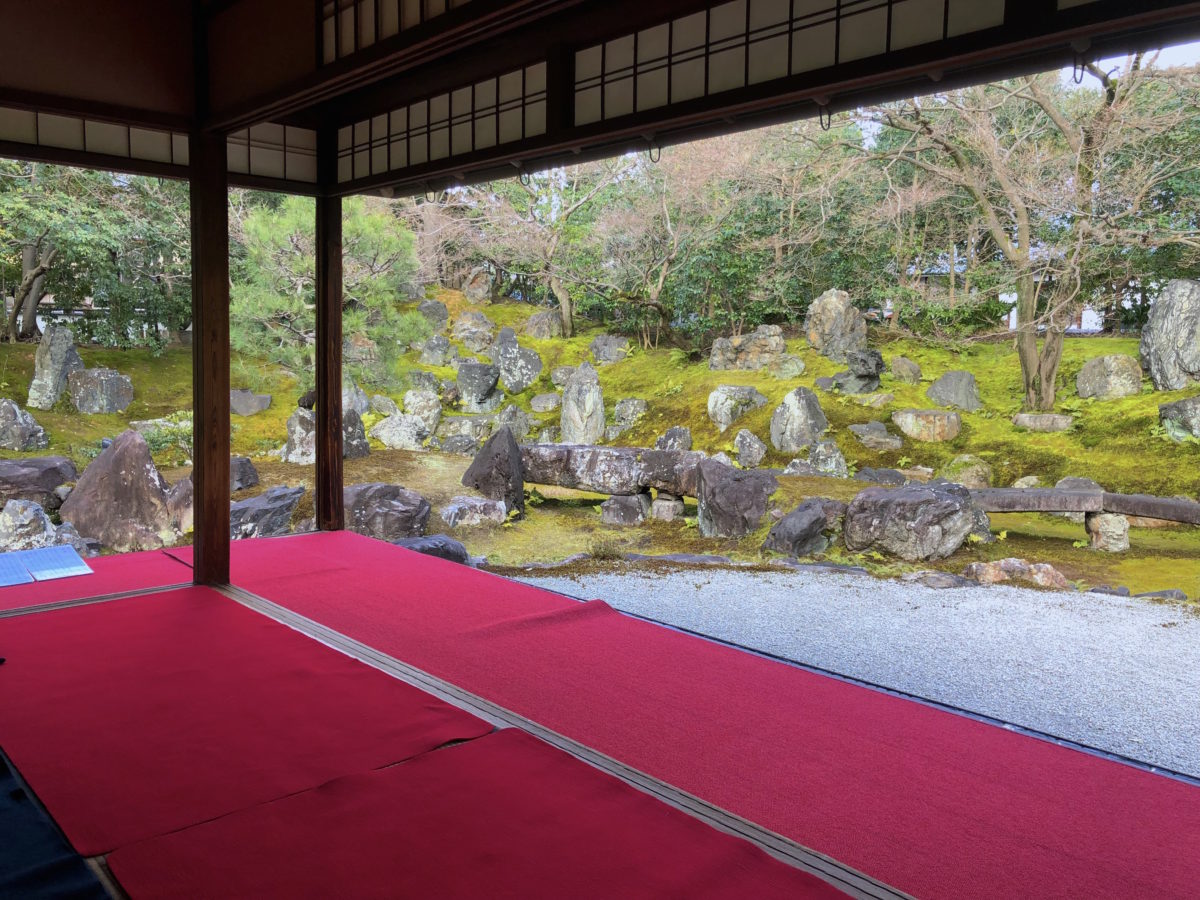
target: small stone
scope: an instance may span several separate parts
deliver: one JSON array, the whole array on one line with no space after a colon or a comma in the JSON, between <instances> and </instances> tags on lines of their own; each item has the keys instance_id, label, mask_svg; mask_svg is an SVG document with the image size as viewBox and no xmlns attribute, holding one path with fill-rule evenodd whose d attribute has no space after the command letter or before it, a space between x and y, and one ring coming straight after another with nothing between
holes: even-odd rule
<instances>
[{"instance_id":1,"label":"small stone","mask_svg":"<svg viewBox=\"0 0 1200 900\"><path fill-rule=\"evenodd\" d=\"M797 477L817 477L821 474L812 463L806 460L794 459L787 464L782 472L783 475Z\"/></svg>"},{"instance_id":2,"label":"small stone","mask_svg":"<svg viewBox=\"0 0 1200 900\"><path fill-rule=\"evenodd\" d=\"M976 456L964 454L955 457L939 472L939 477L962 485L969 488L985 488L991 486L993 477L992 467L985 461Z\"/></svg>"},{"instance_id":3,"label":"small stone","mask_svg":"<svg viewBox=\"0 0 1200 900\"><path fill-rule=\"evenodd\" d=\"M234 493L259 484L259 475L251 460L247 457L233 456L230 461L230 492Z\"/></svg>"},{"instance_id":4,"label":"small stone","mask_svg":"<svg viewBox=\"0 0 1200 900\"><path fill-rule=\"evenodd\" d=\"M831 440L823 440L814 444L809 453L809 462L818 473L825 476L840 478L847 478L849 474L847 463L836 442Z\"/></svg>"},{"instance_id":5,"label":"small stone","mask_svg":"<svg viewBox=\"0 0 1200 900\"><path fill-rule=\"evenodd\" d=\"M10 552L36 549L57 544L56 530L49 517L40 505L31 500L9 500L0 512L0 552Z\"/></svg>"},{"instance_id":6,"label":"small stone","mask_svg":"<svg viewBox=\"0 0 1200 900\"><path fill-rule=\"evenodd\" d=\"M430 433L421 417L401 413L381 420L372 427L369 436L379 441L387 448L400 450L421 451L426 449L426 441Z\"/></svg>"},{"instance_id":7,"label":"small stone","mask_svg":"<svg viewBox=\"0 0 1200 900\"><path fill-rule=\"evenodd\" d=\"M442 440L440 449L446 453L460 455L472 455L479 449L479 441L470 435L462 434L454 434Z\"/></svg>"},{"instance_id":8,"label":"small stone","mask_svg":"<svg viewBox=\"0 0 1200 900\"><path fill-rule=\"evenodd\" d=\"M1129 548L1129 520L1123 515L1099 512L1086 513L1085 522L1092 549L1107 552L1126 552Z\"/></svg>"},{"instance_id":9,"label":"small stone","mask_svg":"<svg viewBox=\"0 0 1200 900\"><path fill-rule=\"evenodd\" d=\"M967 411L976 411L983 408L975 378L972 373L960 370L954 370L944 374L935 381L926 392L926 396L935 403L941 406L958 408Z\"/></svg>"},{"instance_id":10,"label":"small stone","mask_svg":"<svg viewBox=\"0 0 1200 900\"><path fill-rule=\"evenodd\" d=\"M34 419L30 413L20 408L15 401L5 398L0 400L0 449L22 452L46 448L49 444L49 440L43 428Z\"/></svg>"},{"instance_id":11,"label":"small stone","mask_svg":"<svg viewBox=\"0 0 1200 900\"><path fill-rule=\"evenodd\" d=\"M916 362L904 356L899 356L892 359L891 368L892 374L897 380L907 384L916 384L920 382L922 375L922 370Z\"/></svg>"},{"instance_id":12,"label":"small stone","mask_svg":"<svg viewBox=\"0 0 1200 900\"><path fill-rule=\"evenodd\" d=\"M832 392L836 386L834 377L824 376L823 377L819 377L814 380L814 387L825 392Z\"/></svg>"},{"instance_id":13,"label":"small stone","mask_svg":"<svg viewBox=\"0 0 1200 900\"><path fill-rule=\"evenodd\" d=\"M372 412L385 417L397 414L401 411L397 403L391 398L377 393L370 398L370 407Z\"/></svg>"},{"instance_id":14,"label":"small stone","mask_svg":"<svg viewBox=\"0 0 1200 900\"><path fill-rule=\"evenodd\" d=\"M741 429L735 437L733 442L737 455L739 464L744 468L755 468L761 463L767 452L767 445L748 429Z\"/></svg>"},{"instance_id":15,"label":"small stone","mask_svg":"<svg viewBox=\"0 0 1200 900\"><path fill-rule=\"evenodd\" d=\"M501 525L506 521L507 511L504 502L485 498L460 496L452 498L438 513L448 527L472 527Z\"/></svg>"},{"instance_id":16,"label":"small stone","mask_svg":"<svg viewBox=\"0 0 1200 900\"><path fill-rule=\"evenodd\" d=\"M686 426L673 426L657 439L655 443L655 449L662 450L691 451L693 443L690 428Z\"/></svg>"},{"instance_id":17,"label":"small stone","mask_svg":"<svg viewBox=\"0 0 1200 900\"><path fill-rule=\"evenodd\" d=\"M449 364L451 359L458 356L457 348L453 347L447 337L435 334L426 341L418 361L424 365L437 366L444 366Z\"/></svg>"},{"instance_id":18,"label":"small stone","mask_svg":"<svg viewBox=\"0 0 1200 900\"><path fill-rule=\"evenodd\" d=\"M783 354L771 360L767 366L767 371L772 377L782 380L792 380L801 376L806 371L806 365L802 359L792 354Z\"/></svg>"},{"instance_id":19,"label":"small stone","mask_svg":"<svg viewBox=\"0 0 1200 900\"><path fill-rule=\"evenodd\" d=\"M458 369L457 384L463 409L468 412L483 413L495 411L502 401L502 395L497 389L500 373L499 368L494 365L481 363L473 360L464 360Z\"/></svg>"},{"instance_id":20,"label":"small stone","mask_svg":"<svg viewBox=\"0 0 1200 900\"><path fill-rule=\"evenodd\" d=\"M746 414L767 404L768 398L752 386L720 385L708 396L707 412L710 419L722 433L729 428L732 423Z\"/></svg>"},{"instance_id":21,"label":"small stone","mask_svg":"<svg viewBox=\"0 0 1200 900\"><path fill-rule=\"evenodd\" d=\"M902 485L908 483L908 478L905 473L893 468L873 467L862 467L855 473L854 480L883 485Z\"/></svg>"},{"instance_id":22,"label":"small stone","mask_svg":"<svg viewBox=\"0 0 1200 900\"><path fill-rule=\"evenodd\" d=\"M1012 421L1015 426L1025 428L1033 432L1050 433L1068 431L1074 425L1074 417L1066 414L1046 414L1018 413L1013 417Z\"/></svg>"},{"instance_id":23,"label":"small stone","mask_svg":"<svg viewBox=\"0 0 1200 900\"><path fill-rule=\"evenodd\" d=\"M560 389L565 387L576 370L576 366L556 366L551 371L551 380L554 385Z\"/></svg>"},{"instance_id":24,"label":"small stone","mask_svg":"<svg viewBox=\"0 0 1200 900\"><path fill-rule=\"evenodd\" d=\"M1086 399L1109 400L1138 395L1141 391L1143 374L1141 364L1135 357L1125 354L1115 354L1089 359L1082 367L1076 379L1076 388L1079 397Z\"/></svg>"},{"instance_id":25,"label":"small stone","mask_svg":"<svg viewBox=\"0 0 1200 900\"><path fill-rule=\"evenodd\" d=\"M651 504L651 515L655 520L667 522L675 521L684 518L685 506L683 498L660 491Z\"/></svg>"},{"instance_id":26,"label":"small stone","mask_svg":"<svg viewBox=\"0 0 1200 900\"><path fill-rule=\"evenodd\" d=\"M1019 477L1012 485L1013 488L1024 489L1035 488L1041 486L1041 479L1035 475Z\"/></svg>"},{"instance_id":27,"label":"small stone","mask_svg":"<svg viewBox=\"0 0 1200 900\"><path fill-rule=\"evenodd\" d=\"M435 332L443 330L447 325L449 318L448 308L445 304L435 299L430 298L421 301L416 309L426 320Z\"/></svg>"},{"instance_id":28,"label":"small stone","mask_svg":"<svg viewBox=\"0 0 1200 900\"><path fill-rule=\"evenodd\" d=\"M885 407L895 401L895 395L887 392L870 394L862 397L857 401L862 405L869 408L878 409Z\"/></svg>"},{"instance_id":29,"label":"small stone","mask_svg":"<svg viewBox=\"0 0 1200 900\"><path fill-rule=\"evenodd\" d=\"M468 566L472 565L472 560L466 547L460 542L443 534L426 536L401 538L391 542L398 546L416 552L436 557Z\"/></svg>"},{"instance_id":30,"label":"small stone","mask_svg":"<svg viewBox=\"0 0 1200 900\"><path fill-rule=\"evenodd\" d=\"M862 424L853 424L848 427L862 445L870 449L883 451L890 450L899 450L902 446L902 439L888 432L885 423L878 421L873 421Z\"/></svg>"},{"instance_id":31,"label":"small stone","mask_svg":"<svg viewBox=\"0 0 1200 900\"><path fill-rule=\"evenodd\" d=\"M559 443L561 436L561 430L560 426L548 426L540 431L538 439L540 443Z\"/></svg>"},{"instance_id":32,"label":"small stone","mask_svg":"<svg viewBox=\"0 0 1200 900\"><path fill-rule=\"evenodd\" d=\"M892 421L904 434L916 440L927 442L939 442L951 440L958 436L961 429L961 419L958 413L939 410L928 410L906 409L892 413Z\"/></svg>"},{"instance_id":33,"label":"small stone","mask_svg":"<svg viewBox=\"0 0 1200 900\"><path fill-rule=\"evenodd\" d=\"M561 407L561 395L557 393L543 393L533 397L530 404L532 410L536 413L542 413L553 412Z\"/></svg>"},{"instance_id":34,"label":"small stone","mask_svg":"<svg viewBox=\"0 0 1200 900\"><path fill-rule=\"evenodd\" d=\"M1160 420L1168 435L1175 441L1183 441L1189 438L1200 438L1200 395L1166 404L1160 405L1159 410Z\"/></svg>"},{"instance_id":35,"label":"small stone","mask_svg":"<svg viewBox=\"0 0 1200 900\"><path fill-rule=\"evenodd\" d=\"M1188 598L1187 594L1183 591L1179 589L1166 589L1162 590L1141 593L1134 595L1135 598L1161 600L1179 602L1187 602Z\"/></svg>"},{"instance_id":36,"label":"small stone","mask_svg":"<svg viewBox=\"0 0 1200 900\"><path fill-rule=\"evenodd\" d=\"M640 493L633 495L620 495L612 496L601 504L601 519L603 524L620 526L639 525L644 523L651 514L652 501L648 493Z\"/></svg>"}]
</instances>

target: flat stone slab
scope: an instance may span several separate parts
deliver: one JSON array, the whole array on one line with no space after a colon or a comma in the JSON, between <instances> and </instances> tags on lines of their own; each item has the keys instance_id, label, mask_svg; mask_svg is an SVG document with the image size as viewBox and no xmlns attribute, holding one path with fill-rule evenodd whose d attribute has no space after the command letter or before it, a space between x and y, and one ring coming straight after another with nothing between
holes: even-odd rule
<instances>
[{"instance_id":1,"label":"flat stone slab","mask_svg":"<svg viewBox=\"0 0 1200 900\"><path fill-rule=\"evenodd\" d=\"M1024 428L1036 432L1051 433L1069 430L1074 425L1074 417L1066 414L1045 414L1019 413L1013 417L1012 422L1015 426Z\"/></svg>"},{"instance_id":2,"label":"flat stone slab","mask_svg":"<svg viewBox=\"0 0 1200 900\"><path fill-rule=\"evenodd\" d=\"M1104 508L1104 495L1102 491L1074 491L1046 488L982 488L970 490L973 499L987 512L1102 512Z\"/></svg>"}]
</instances>

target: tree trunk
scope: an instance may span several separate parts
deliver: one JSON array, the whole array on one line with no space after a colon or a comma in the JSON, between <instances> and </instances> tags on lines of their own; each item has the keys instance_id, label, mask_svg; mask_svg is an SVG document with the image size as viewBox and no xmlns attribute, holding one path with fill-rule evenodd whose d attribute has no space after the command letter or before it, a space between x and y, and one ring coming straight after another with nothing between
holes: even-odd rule
<instances>
[{"instance_id":1,"label":"tree trunk","mask_svg":"<svg viewBox=\"0 0 1200 900\"><path fill-rule=\"evenodd\" d=\"M1022 370L1025 396L1024 409L1031 411L1052 411L1056 397L1056 378L1064 347L1065 327L1056 322L1049 322L1040 352L1037 337L1037 291L1032 275L1022 275L1018 281L1017 326L1017 348Z\"/></svg>"},{"instance_id":2,"label":"tree trunk","mask_svg":"<svg viewBox=\"0 0 1200 900\"><path fill-rule=\"evenodd\" d=\"M34 265L23 272L22 280L14 292L13 305L8 317L7 332L9 343L16 343L18 339L18 319L21 315L27 300L36 285L39 285L55 259L57 251L49 247L43 247ZM24 256L31 257L33 248L27 247ZM36 316L32 315L31 319L36 323Z\"/></svg>"},{"instance_id":3,"label":"tree trunk","mask_svg":"<svg viewBox=\"0 0 1200 900\"><path fill-rule=\"evenodd\" d=\"M564 339L574 337L574 324L573 319L574 315L573 302L568 291L560 279L556 276L551 276L549 280L550 289L558 301L562 322Z\"/></svg>"}]
</instances>

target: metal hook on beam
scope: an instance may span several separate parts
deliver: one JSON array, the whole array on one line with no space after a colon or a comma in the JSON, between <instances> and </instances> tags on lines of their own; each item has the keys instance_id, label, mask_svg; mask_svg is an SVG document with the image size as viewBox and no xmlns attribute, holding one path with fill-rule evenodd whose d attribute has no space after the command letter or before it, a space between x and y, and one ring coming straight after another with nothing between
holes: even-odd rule
<instances>
[{"instance_id":1,"label":"metal hook on beam","mask_svg":"<svg viewBox=\"0 0 1200 900\"><path fill-rule=\"evenodd\" d=\"M1074 59L1072 75L1073 80L1076 85L1082 84L1086 68L1086 61L1084 57L1081 53L1076 52Z\"/></svg>"},{"instance_id":2,"label":"metal hook on beam","mask_svg":"<svg viewBox=\"0 0 1200 900\"><path fill-rule=\"evenodd\" d=\"M651 141L647 151L647 157L651 163L656 164L661 160L662 147L655 141Z\"/></svg>"},{"instance_id":3,"label":"metal hook on beam","mask_svg":"<svg viewBox=\"0 0 1200 900\"><path fill-rule=\"evenodd\" d=\"M819 117L819 123L822 130L827 131L831 130L832 120L832 112L827 105L822 105L818 107Z\"/></svg>"},{"instance_id":4,"label":"metal hook on beam","mask_svg":"<svg viewBox=\"0 0 1200 900\"><path fill-rule=\"evenodd\" d=\"M531 185L531 177L529 173L522 169L519 173L518 178L521 185L527 187Z\"/></svg>"}]
</instances>

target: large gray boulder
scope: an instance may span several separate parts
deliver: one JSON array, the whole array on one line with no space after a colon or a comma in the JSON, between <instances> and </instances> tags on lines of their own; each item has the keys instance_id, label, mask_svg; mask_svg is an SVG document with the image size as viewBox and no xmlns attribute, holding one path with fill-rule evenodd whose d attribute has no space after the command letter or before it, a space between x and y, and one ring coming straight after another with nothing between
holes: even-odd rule
<instances>
[{"instance_id":1,"label":"large gray boulder","mask_svg":"<svg viewBox=\"0 0 1200 900\"><path fill-rule=\"evenodd\" d=\"M610 494L634 494L653 489L676 496L696 496L699 463L705 456L700 452L558 444L534 444L522 446L522 462L525 482L535 484L546 484Z\"/></svg>"},{"instance_id":2,"label":"large gray boulder","mask_svg":"<svg viewBox=\"0 0 1200 900\"><path fill-rule=\"evenodd\" d=\"M867 328L865 317L853 304L848 293L841 290L831 289L818 296L810 306L805 321L805 332L810 345L821 354L837 362L846 362L848 352L866 350Z\"/></svg>"},{"instance_id":3,"label":"large gray boulder","mask_svg":"<svg viewBox=\"0 0 1200 900\"><path fill-rule=\"evenodd\" d=\"M498 284L495 274L487 266L480 266L471 270L466 277L462 285L462 291L469 302L478 304L490 303L496 298L498 291Z\"/></svg>"},{"instance_id":4,"label":"large gray boulder","mask_svg":"<svg viewBox=\"0 0 1200 900\"><path fill-rule=\"evenodd\" d=\"M76 480L77 472L73 462L66 457L49 456L34 458L12 459L0 459L0 506L15 499L32 501L49 510L57 509L61 502L59 498L60 489Z\"/></svg>"},{"instance_id":5,"label":"large gray boulder","mask_svg":"<svg viewBox=\"0 0 1200 900\"><path fill-rule=\"evenodd\" d=\"M785 452L794 452L814 443L829 426L816 395L808 388L798 387L786 395L773 414L770 425L771 440L776 449Z\"/></svg>"},{"instance_id":6,"label":"large gray boulder","mask_svg":"<svg viewBox=\"0 0 1200 900\"><path fill-rule=\"evenodd\" d=\"M606 334L595 337L589 346L590 351L595 362L599 365L605 365L622 361L627 357L630 351L630 343L628 338Z\"/></svg>"},{"instance_id":7,"label":"large gray boulder","mask_svg":"<svg viewBox=\"0 0 1200 900\"><path fill-rule=\"evenodd\" d=\"M441 400L436 392L424 389L414 389L406 392L403 399L404 412L421 420L428 435L435 432L440 421L442 413Z\"/></svg>"},{"instance_id":8,"label":"large gray boulder","mask_svg":"<svg viewBox=\"0 0 1200 900\"><path fill-rule=\"evenodd\" d=\"M553 308L532 314L526 321L523 330L527 336L537 339L549 339L562 337L564 332L561 313Z\"/></svg>"},{"instance_id":9,"label":"large gray boulder","mask_svg":"<svg viewBox=\"0 0 1200 900\"><path fill-rule=\"evenodd\" d=\"M643 524L651 515L652 501L648 492L630 495L616 495L601 503L601 520L604 525L627 526Z\"/></svg>"},{"instance_id":10,"label":"large gray boulder","mask_svg":"<svg viewBox=\"0 0 1200 900\"><path fill-rule=\"evenodd\" d=\"M1200 282L1186 279L1176 279L1169 282L1151 308L1148 321L1142 332L1140 350L1142 364L1147 370L1155 387L1160 390L1179 390L1200 379Z\"/></svg>"},{"instance_id":11,"label":"large gray boulder","mask_svg":"<svg viewBox=\"0 0 1200 900\"><path fill-rule=\"evenodd\" d=\"M481 313L473 311L467 311L462 313L457 317L452 330L452 336L474 352L479 353L485 352L491 346L495 326L493 322Z\"/></svg>"},{"instance_id":12,"label":"large gray boulder","mask_svg":"<svg viewBox=\"0 0 1200 900\"><path fill-rule=\"evenodd\" d=\"M230 492L234 493L259 484L259 475L251 460L247 457L232 456L230 462Z\"/></svg>"},{"instance_id":13,"label":"large gray boulder","mask_svg":"<svg viewBox=\"0 0 1200 900\"><path fill-rule=\"evenodd\" d=\"M935 381L926 392L926 396L939 406L956 408L968 411L976 411L983 407L974 375L968 371L954 370L945 373Z\"/></svg>"},{"instance_id":14,"label":"large gray boulder","mask_svg":"<svg viewBox=\"0 0 1200 900\"><path fill-rule=\"evenodd\" d=\"M507 510L517 510L520 515L524 513L524 472L521 450L509 426L500 426L475 457L462 478L462 485L478 490L485 498L503 501Z\"/></svg>"},{"instance_id":15,"label":"large gray boulder","mask_svg":"<svg viewBox=\"0 0 1200 900\"><path fill-rule=\"evenodd\" d=\"M306 489L302 487L275 486L254 497L232 503L230 509L230 536L233 540L284 535L290 532L291 517Z\"/></svg>"},{"instance_id":16,"label":"large gray boulder","mask_svg":"<svg viewBox=\"0 0 1200 900\"><path fill-rule=\"evenodd\" d=\"M1138 360L1130 355L1117 354L1088 359L1075 379L1078 396L1085 399L1111 400L1140 394L1142 385L1142 368Z\"/></svg>"},{"instance_id":17,"label":"large gray boulder","mask_svg":"<svg viewBox=\"0 0 1200 900\"><path fill-rule=\"evenodd\" d=\"M892 375L899 381L909 384L917 384L921 380L922 372L918 363L904 356L894 357L891 364Z\"/></svg>"},{"instance_id":18,"label":"large gray boulder","mask_svg":"<svg viewBox=\"0 0 1200 900\"><path fill-rule=\"evenodd\" d=\"M508 326L501 329L496 341L492 346L489 354L492 361L499 369L500 379L506 391L510 393L521 393L537 379L543 368L543 362L539 354L534 350L520 347L514 330Z\"/></svg>"},{"instance_id":19,"label":"large gray boulder","mask_svg":"<svg viewBox=\"0 0 1200 900\"><path fill-rule=\"evenodd\" d=\"M34 377L28 391L27 406L47 411L55 405L68 385L69 374L85 367L76 349L72 333L67 326L47 323L35 355Z\"/></svg>"},{"instance_id":20,"label":"large gray boulder","mask_svg":"<svg viewBox=\"0 0 1200 900\"><path fill-rule=\"evenodd\" d=\"M849 394L869 394L880 388L880 375L885 371L885 364L879 351L872 349L847 351L846 356L848 371L833 376L834 384L841 392Z\"/></svg>"},{"instance_id":21,"label":"large gray boulder","mask_svg":"<svg viewBox=\"0 0 1200 900\"><path fill-rule=\"evenodd\" d=\"M259 394L249 390L240 389L230 391L230 405L231 413L245 417L255 415L265 411L270 407L272 400L272 394Z\"/></svg>"},{"instance_id":22,"label":"large gray boulder","mask_svg":"<svg viewBox=\"0 0 1200 900\"><path fill-rule=\"evenodd\" d=\"M431 504L418 493L395 484L379 483L363 483L345 486L343 496L347 527L352 531L381 540L391 541L424 535L431 510Z\"/></svg>"},{"instance_id":23,"label":"large gray boulder","mask_svg":"<svg viewBox=\"0 0 1200 900\"><path fill-rule=\"evenodd\" d=\"M708 396L707 408L708 416L723 434L735 421L751 411L767 404L769 399L752 386L720 385Z\"/></svg>"},{"instance_id":24,"label":"large gray boulder","mask_svg":"<svg viewBox=\"0 0 1200 900\"><path fill-rule=\"evenodd\" d=\"M73 524L80 534L95 538L108 548L120 552L158 548L174 540L167 500L169 488L155 466L144 437L136 431L130 430L121 434L90 463L59 510L60 519Z\"/></svg>"},{"instance_id":25,"label":"large gray boulder","mask_svg":"<svg viewBox=\"0 0 1200 900\"><path fill-rule=\"evenodd\" d=\"M1170 437L1178 442L1190 438L1200 438L1200 395L1159 406L1159 412L1160 420Z\"/></svg>"},{"instance_id":26,"label":"large gray boulder","mask_svg":"<svg viewBox=\"0 0 1200 900\"><path fill-rule=\"evenodd\" d=\"M891 417L894 424L907 436L915 440L926 442L939 442L953 440L961 431L961 417L956 411L907 409L894 412Z\"/></svg>"},{"instance_id":27,"label":"large gray boulder","mask_svg":"<svg viewBox=\"0 0 1200 900\"><path fill-rule=\"evenodd\" d=\"M953 553L974 533L983 537L988 535L989 521L986 514L973 501L968 490L960 485L936 481L925 484L909 484L892 489L877 487L867 488L856 496L847 509L844 522L844 537L847 548L853 551L878 549L910 561L945 558Z\"/></svg>"},{"instance_id":28,"label":"large gray boulder","mask_svg":"<svg viewBox=\"0 0 1200 900\"><path fill-rule=\"evenodd\" d=\"M49 440L44 430L34 419L30 413L20 408L15 401L5 398L0 400L0 449L23 452L46 448L49 444Z\"/></svg>"},{"instance_id":29,"label":"large gray boulder","mask_svg":"<svg viewBox=\"0 0 1200 900\"><path fill-rule=\"evenodd\" d=\"M68 389L72 402L78 411L85 414L103 414L123 412L133 400L133 389L131 379L114 370L105 368L77 369L68 375Z\"/></svg>"},{"instance_id":30,"label":"large gray boulder","mask_svg":"<svg viewBox=\"0 0 1200 900\"><path fill-rule=\"evenodd\" d=\"M496 411L502 400L502 394L497 389L500 373L499 369L496 365L481 363L474 360L464 360L458 368L456 383L459 391L463 410L472 413L484 413Z\"/></svg>"},{"instance_id":31,"label":"large gray boulder","mask_svg":"<svg viewBox=\"0 0 1200 900\"><path fill-rule=\"evenodd\" d=\"M714 341L710 355L709 368L713 370L757 370L779 363L786 352L786 346L780 326L775 325L762 325L750 334L718 338Z\"/></svg>"},{"instance_id":32,"label":"large gray boulder","mask_svg":"<svg viewBox=\"0 0 1200 900\"><path fill-rule=\"evenodd\" d=\"M400 413L383 419L373 425L369 436L379 441L389 449L416 451L427 450L426 443L430 433L423 419L417 416Z\"/></svg>"},{"instance_id":33,"label":"large gray boulder","mask_svg":"<svg viewBox=\"0 0 1200 900\"><path fill-rule=\"evenodd\" d=\"M595 444L604 434L605 420L602 391L596 370L588 363L584 361L573 374L564 389L560 416L561 440L569 444Z\"/></svg>"},{"instance_id":34,"label":"large gray boulder","mask_svg":"<svg viewBox=\"0 0 1200 900\"><path fill-rule=\"evenodd\" d=\"M298 407L289 418L286 427L288 436L280 454L282 461L302 465L313 465L316 460L316 415L313 410ZM370 452L361 416L352 409L343 409L343 457L352 459L366 456Z\"/></svg>"},{"instance_id":35,"label":"large gray boulder","mask_svg":"<svg viewBox=\"0 0 1200 900\"><path fill-rule=\"evenodd\" d=\"M510 404L495 415L493 427L493 431L501 427L508 427L519 441L523 439L533 430L535 422L532 416L514 404Z\"/></svg>"},{"instance_id":36,"label":"large gray boulder","mask_svg":"<svg viewBox=\"0 0 1200 900\"><path fill-rule=\"evenodd\" d=\"M778 487L777 479L767 472L739 470L712 459L704 459L698 465L698 528L705 537L742 537L758 528L766 513L770 497Z\"/></svg>"},{"instance_id":37,"label":"large gray boulder","mask_svg":"<svg viewBox=\"0 0 1200 900\"><path fill-rule=\"evenodd\" d=\"M0 512L0 552L11 552L42 548L58 543L56 529L49 517L40 505L30 500L9 500Z\"/></svg>"},{"instance_id":38,"label":"large gray boulder","mask_svg":"<svg viewBox=\"0 0 1200 900\"><path fill-rule=\"evenodd\" d=\"M806 500L777 522L771 529L763 544L762 549L797 557L811 556L824 551L830 543L825 534L828 524L825 508L819 500Z\"/></svg>"}]
</instances>

